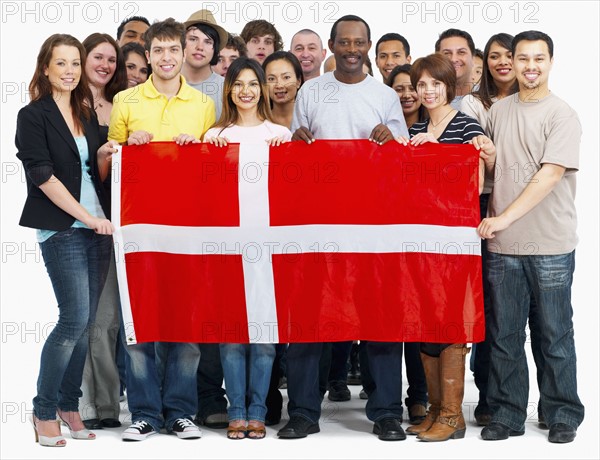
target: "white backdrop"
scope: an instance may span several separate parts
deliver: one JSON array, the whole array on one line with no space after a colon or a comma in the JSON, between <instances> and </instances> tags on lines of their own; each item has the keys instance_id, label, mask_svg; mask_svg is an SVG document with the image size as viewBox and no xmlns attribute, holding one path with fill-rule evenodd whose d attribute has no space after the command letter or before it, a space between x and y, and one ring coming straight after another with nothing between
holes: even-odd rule
<instances>
[{"instance_id":1,"label":"white backdrop","mask_svg":"<svg viewBox=\"0 0 600 460\"><path fill-rule=\"evenodd\" d=\"M1 127L1 219L2 223L1 306L1 348L2 458L45 458L57 456L68 458L141 458L184 457L292 458L319 457L342 458L382 457L425 458L442 455L446 458L526 458L598 458L597 426L598 402L598 181L599 71L598 1L562 2L499 2L477 1L455 2L314 1L304 2L217 2L181 1L35 2L3 1L1 7ZM382 443L367 432L371 428L358 408L349 412L336 407L323 419L322 428L328 421L343 422L347 417L360 427L356 430L347 429L347 424L327 425L329 431L292 444L274 439L274 432L269 429L269 439L260 443L229 443L221 433L210 433L193 445L167 436L134 445L121 443L118 431L105 431L93 445L70 441L67 449L43 449L34 445L31 429L25 422L30 411L42 344L57 317L54 296L32 230L19 227L18 221L26 193L24 174L15 154L14 138L16 114L28 101L27 89L40 45L52 33L69 33L82 40L93 31L114 34L122 19L133 14L146 16L151 21L172 16L182 21L199 8L210 8L218 22L231 32L239 33L247 21L260 18L273 21L284 38L286 49L294 32L302 28L312 28L326 40L334 20L345 14L358 14L371 25L373 45L384 32L399 32L411 43L413 59L430 53L439 33L452 26L470 31L481 50L491 34L502 32L514 34L524 30L537 29L547 32L555 41L555 61L550 81L551 90L564 99L578 112L584 131L578 180L579 243L573 297L580 395L589 417L580 428L576 442L565 446L550 445L545 434L529 423L527 436L499 443L485 443L478 436L479 430L471 424L466 440L430 445L418 444L413 438L401 443ZM531 377L531 422L535 419L537 393L533 371ZM475 394L471 388L466 400L474 401ZM374 61L374 45L369 56Z\"/></svg>"}]
</instances>

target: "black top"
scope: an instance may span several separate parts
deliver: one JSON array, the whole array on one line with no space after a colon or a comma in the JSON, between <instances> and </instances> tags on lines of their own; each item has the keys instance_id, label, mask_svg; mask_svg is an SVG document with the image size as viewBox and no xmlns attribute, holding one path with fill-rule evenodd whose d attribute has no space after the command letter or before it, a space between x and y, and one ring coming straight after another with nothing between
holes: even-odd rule
<instances>
[{"instance_id":1,"label":"black top","mask_svg":"<svg viewBox=\"0 0 600 460\"><path fill-rule=\"evenodd\" d=\"M76 219L58 207L38 187L49 180L52 175L59 179L76 200L80 201L81 181L81 160L75 140L51 94L22 108L18 113L15 143L18 150L17 157L22 161L26 174L28 194L20 220L20 225L40 229L59 231L69 229ZM83 125L88 146L90 162L90 174L101 205L105 214L109 215L109 203L99 179L97 159L97 151L101 144L98 122L93 111L90 120L81 119Z\"/></svg>"}]
</instances>

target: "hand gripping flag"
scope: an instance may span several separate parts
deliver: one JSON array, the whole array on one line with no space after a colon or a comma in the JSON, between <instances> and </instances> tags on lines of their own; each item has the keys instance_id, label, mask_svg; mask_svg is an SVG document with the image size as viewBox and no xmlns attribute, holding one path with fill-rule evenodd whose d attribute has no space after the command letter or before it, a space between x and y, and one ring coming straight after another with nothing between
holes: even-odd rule
<instances>
[{"instance_id":1,"label":"hand gripping flag","mask_svg":"<svg viewBox=\"0 0 600 460\"><path fill-rule=\"evenodd\" d=\"M259 343L361 340L460 343L484 340L480 243L475 229L480 220L478 198L478 154L472 146L431 144L409 148L392 141L382 146L365 140L337 141L293 142L277 147L252 144L231 144L224 148L203 144L179 145L161 142L126 147L113 159L113 219L122 310L128 343L155 341Z\"/></svg>"}]
</instances>

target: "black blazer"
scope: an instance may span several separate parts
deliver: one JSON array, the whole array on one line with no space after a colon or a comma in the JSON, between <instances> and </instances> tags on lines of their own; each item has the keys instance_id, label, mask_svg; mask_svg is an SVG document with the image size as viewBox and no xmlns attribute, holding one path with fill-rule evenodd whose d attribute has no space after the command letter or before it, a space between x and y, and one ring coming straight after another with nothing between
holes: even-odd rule
<instances>
[{"instance_id":1,"label":"black blazer","mask_svg":"<svg viewBox=\"0 0 600 460\"><path fill-rule=\"evenodd\" d=\"M18 150L17 156L23 163L26 175L28 193L19 225L40 229L60 231L70 228L76 219L58 207L43 193L39 186L47 181L53 175L60 180L76 200L80 200L82 174L81 161L75 140L69 129L52 96L47 96L22 108L18 113L15 143ZM105 214L109 216L110 207L99 178L97 159L97 150L101 146L97 119L92 110L92 116L89 121L82 119L89 152L89 166L93 184Z\"/></svg>"}]
</instances>

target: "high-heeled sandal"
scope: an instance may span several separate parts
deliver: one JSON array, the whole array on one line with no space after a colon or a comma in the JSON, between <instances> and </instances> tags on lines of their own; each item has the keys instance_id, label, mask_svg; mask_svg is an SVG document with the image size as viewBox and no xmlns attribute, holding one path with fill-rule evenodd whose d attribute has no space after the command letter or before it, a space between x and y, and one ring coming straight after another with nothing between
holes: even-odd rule
<instances>
[{"instance_id":1,"label":"high-heeled sandal","mask_svg":"<svg viewBox=\"0 0 600 460\"><path fill-rule=\"evenodd\" d=\"M36 417L32 415L30 418L31 423L33 427L35 436L35 440L40 446L55 447L62 447L66 446L66 439L62 435L51 437L40 435L37 428L36 421ZM57 419L56 422L60 430L60 423Z\"/></svg>"},{"instance_id":2,"label":"high-heeled sandal","mask_svg":"<svg viewBox=\"0 0 600 460\"><path fill-rule=\"evenodd\" d=\"M92 440L96 439L96 434L85 428L76 431L72 429L69 423L62 416L60 412L58 412L58 415L63 424L69 429L70 435L73 439L84 440Z\"/></svg>"},{"instance_id":3,"label":"high-heeled sandal","mask_svg":"<svg viewBox=\"0 0 600 460\"><path fill-rule=\"evenodd\" d=\"M247 426L247 432L246 437L253 440L262 439L266 438L266 429L264 423L257 421L250 421Z\"/></svg>"}]
</instances>

